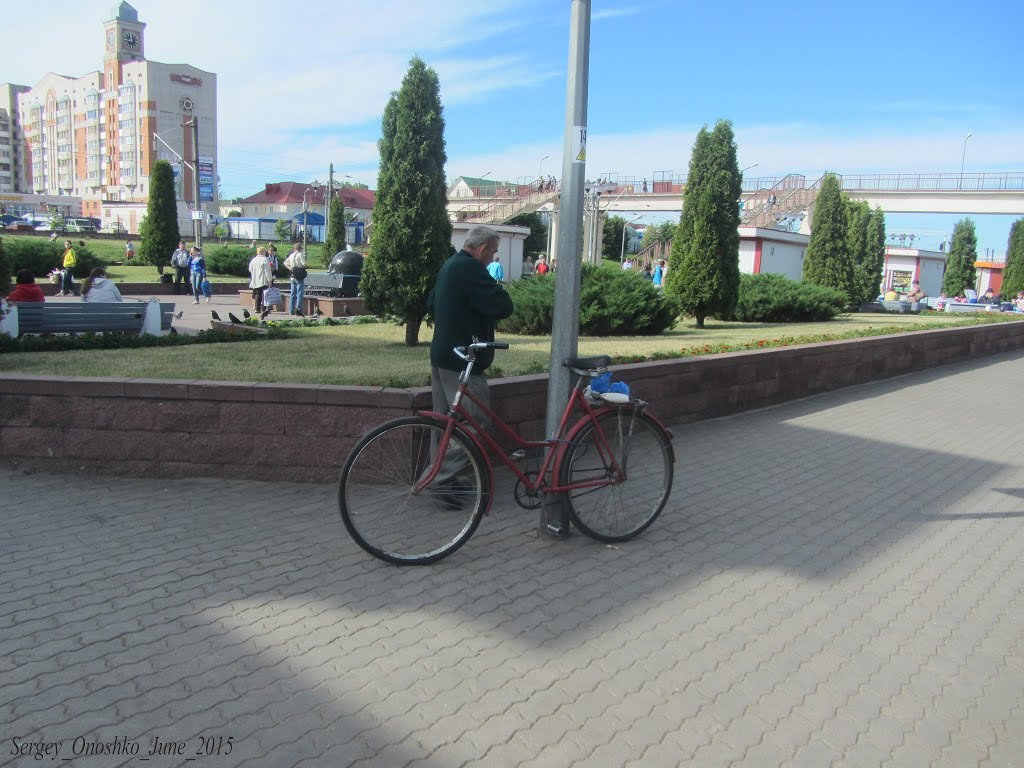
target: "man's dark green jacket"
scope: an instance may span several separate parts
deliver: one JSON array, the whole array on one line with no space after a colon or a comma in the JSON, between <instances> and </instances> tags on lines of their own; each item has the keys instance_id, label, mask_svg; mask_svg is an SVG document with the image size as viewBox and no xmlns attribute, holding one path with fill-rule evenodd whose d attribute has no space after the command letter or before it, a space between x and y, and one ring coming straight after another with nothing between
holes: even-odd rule
<instances>
[{"instance_id":1,"label":"man's dark green jacket","mask_svg":"<svg viewBox=\"0 0 1024 768\"><path fill-rule=\"evenodd\" d=\"M507 317L513 312L513 306L510 296L490 275L484 265L466 252L461 250L448 259L439 271L436 282L428 297L428 305L434 317L434 332L430 350L431 366L460 372L466 365L452 351L454 347L471 344L474 336L480 341L493 341L495 321ZM481 373L488 368L493 359L493 350L479 352L473 373Z\"/></svg>"}]
</instances>

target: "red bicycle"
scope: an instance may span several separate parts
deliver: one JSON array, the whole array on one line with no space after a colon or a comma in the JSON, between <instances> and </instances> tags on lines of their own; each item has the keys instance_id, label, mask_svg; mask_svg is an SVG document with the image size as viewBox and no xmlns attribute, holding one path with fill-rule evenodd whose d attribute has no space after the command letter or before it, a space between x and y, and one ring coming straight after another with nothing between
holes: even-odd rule
<instances>
[{"instance_id":1,"label":"red bicycle","mask_svg":"<svg viewBox=\"0 0 1024 768\"><path fill-rule=\"evenodd\" d=\"M373 556L394 564L428 564L450 555L467 541L491 506L495 471L490 456L495 455L517 478L514 494L518 504L525 509L539 509L544 494L566 494L571 522L583 533L602 542L621 542L635 537L652 524L666 504L672 486L674 458L670 431L650 412L646 402L615 393L596 393L583 383L601 374L612 361L607 356L568 359L563 363L578 376L554 438L540 441L525 440L468 390L467 384L479 349L508 349L508 343L478 342L454 350L467 363L447 415L428 411L381 424L361 439L347 459L339 479L339 506L344 525L357 544ZM468 397L515 447L508 454L462 403ZM570 425L571 414L578 410L583 414Z\"/></svg>"}]
</instances>

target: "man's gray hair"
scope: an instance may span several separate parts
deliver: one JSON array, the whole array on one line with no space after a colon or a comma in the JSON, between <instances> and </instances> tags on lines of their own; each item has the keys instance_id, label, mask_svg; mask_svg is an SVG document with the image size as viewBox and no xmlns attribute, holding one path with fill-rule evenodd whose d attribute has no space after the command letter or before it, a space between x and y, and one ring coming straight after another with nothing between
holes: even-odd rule
<instances>
[{"instance_id":1,"label":"man's gray hair","mask_svg":"<svg viewBox=\"0 0 1024 768\"><path fill-rule=\"evenodd\" d=\"M500 240L500 236L498 232L490 227L481 225L473 228L468 232L466 239L463 247L476 248L491 242L495 242Z\"/></svg>"}]
</instances>

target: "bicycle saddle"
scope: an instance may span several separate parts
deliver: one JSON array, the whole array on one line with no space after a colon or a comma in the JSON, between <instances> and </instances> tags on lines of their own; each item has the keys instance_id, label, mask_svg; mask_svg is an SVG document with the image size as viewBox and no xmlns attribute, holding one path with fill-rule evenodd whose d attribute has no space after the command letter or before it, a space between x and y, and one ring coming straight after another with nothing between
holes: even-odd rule
<instances>
[{"instance_id":1,"label":"bicycle saddle","mask_svg":"<svg viewBox=\"0 0 1024 768\"><path fill-rule=\"evenodd\" d=\"M612 362L610 357L606 355L582 358L569 358L563 361L563 366L573 368L587 370L593 370L609 366Z\"/></svg>"}]
</instances>

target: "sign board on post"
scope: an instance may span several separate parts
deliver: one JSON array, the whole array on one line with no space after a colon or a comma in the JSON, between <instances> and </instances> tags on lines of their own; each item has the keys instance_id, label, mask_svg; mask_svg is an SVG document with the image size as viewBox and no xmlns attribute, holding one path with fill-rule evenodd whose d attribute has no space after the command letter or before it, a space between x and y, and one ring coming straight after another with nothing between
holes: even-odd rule
<instances>
[{"instance_id":1,"label":"sign board on post","mask_svg":"<svg viewBox=\"0 0 1024 768\"><path fill-rule=\"evenodd\" d=\"M204 217L204 211L200 210L192 210L191 216L193 220L202 220Z\"/></svg>"}]
</instances>

